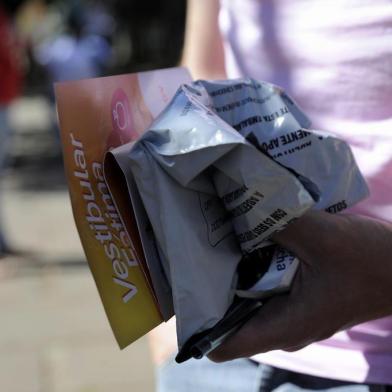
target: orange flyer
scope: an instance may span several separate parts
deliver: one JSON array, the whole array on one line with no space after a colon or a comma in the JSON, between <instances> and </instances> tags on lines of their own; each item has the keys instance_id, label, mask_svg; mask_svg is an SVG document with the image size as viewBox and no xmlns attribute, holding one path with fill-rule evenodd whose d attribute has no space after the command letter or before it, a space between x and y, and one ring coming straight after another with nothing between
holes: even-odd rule
<instances>
[{"instance_id":1,"label":"orange flyer","mask_svg":"<svg viewBox=\"0 0 392 392\"><path fill-rule=\"evenodd\" d=\"M162 313L150 278L137 228L133 223L132 205L126 207L127 211L119 211L111 196L103 175L103 160L106 152L115 147L137 139L165 107L181 84L191 82L191 77L185 68L173 68L161 70L77 81L58 83L55 87L65 166L73 212L76 224L87 259L109 321L120 348L124 348L163 321ZM121 215L126 215L128 224L124 225Z\"/></svg>"}]
</instances>

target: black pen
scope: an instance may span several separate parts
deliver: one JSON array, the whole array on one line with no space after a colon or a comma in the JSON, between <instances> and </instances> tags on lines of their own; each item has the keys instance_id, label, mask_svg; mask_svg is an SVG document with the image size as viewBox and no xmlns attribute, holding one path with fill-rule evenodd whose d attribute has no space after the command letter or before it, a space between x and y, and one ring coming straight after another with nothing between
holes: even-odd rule
<instances>
[{"instance_id":1,"label":"black pen","mask_svg":"<svg viewBox=\"0 0 392 392\"><path fill-rule=\"evenodd\" d=\"M251 299L236 298L224 317L213 327L207 330L192 336L192 337L187 340L177 355L175 359L177 363L181 363L191 358L199 359L206 355L217 347L228 337L238 330L246 321L250 319L257 310L262 306L262 301Z\"/></svg>"}]
</instances>

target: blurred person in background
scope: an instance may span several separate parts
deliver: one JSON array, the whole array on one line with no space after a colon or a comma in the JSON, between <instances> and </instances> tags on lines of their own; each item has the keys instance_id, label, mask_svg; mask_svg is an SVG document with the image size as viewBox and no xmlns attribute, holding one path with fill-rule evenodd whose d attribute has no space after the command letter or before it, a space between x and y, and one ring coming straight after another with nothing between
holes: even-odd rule
<instances>
[{"instance_id":1,"label":"blurred person in background","mask_svg":"<svg viewBox=\"0 0 392 392\"><path fill-rule=\"evenodd\" d=\"M5 1L0 6L0 181L5 167L10 143L11 130L9 122L9 107L13 100L21 93L22 88L23 72L22 74L21 48L13 27L13 17L22 1ZM6 238L4 226L2 220L1 203L0 206L0 258L13 252ZM1 198L1 188L0 190L0 200Z\"/></svg>"},{"instance_id":2,"label":"blurred person in background","mask_svg":"<svg viewBox=\"0 0 392 392\"><path fill-rule=\"evenodd\" d=\"M189 0L183 64L189 67L195 78L217 79L247 76L281 85L298 102L313 122L313 128L332 131L350 143L357 161L370 186L371 196L351 211L374 219L344 214L335 216L320 212L309 214L274 238L303 259L290 295L273 298L237 333L211 355L214 360L228 362L217 364L206 359L189 361L180 365L174 363L176 341L173 321L153 331L151 341L155 360L158 365L158 392L195 391L312 391L317 390L340 391L387 391L392 389L392 317L383 317L392 314L392 224L392 34L392 3L387 0L328 1L322 0ZM260 352L266 353L244 359Z\"/></svg>"},{"instance_id":3,"label":"blurred person in background","mask_svg":"<svg viewBox=\"0 0 392 392\"><path fill-rule=\"evenodd\" d=\"M34 49L37 61L47 70L51 85L56 82L81 79L102 76L111 59L111 52L110 39L114 29L114 23L112 18L108 13L102 2L91 3L87 5L83 2L72 1L68 4L67 17L64 23L64 30L56 34L47 36Z\"/></svg>"},{"instance_id":4,"label":"blurred person in background","mask_svg":"<svg viewBox=\"0 0 392 392\"><path fill-rule=\"evenodd\" d=\"M55 112L54 83L59 82L99 77L104 75L112 59L112 52L111 41L114 30L114 21L103 1L94 1L90 2L73 0L68 2L60 2L51 4L46 7L46 18L49 27L38 35L32 45L33 59L44 69L47 79L46 84L48 97ZM52 120L52 127L57 138L57 148L60 149L60 142L57 118L54 114Z\"/></svg>"}]
</instances>

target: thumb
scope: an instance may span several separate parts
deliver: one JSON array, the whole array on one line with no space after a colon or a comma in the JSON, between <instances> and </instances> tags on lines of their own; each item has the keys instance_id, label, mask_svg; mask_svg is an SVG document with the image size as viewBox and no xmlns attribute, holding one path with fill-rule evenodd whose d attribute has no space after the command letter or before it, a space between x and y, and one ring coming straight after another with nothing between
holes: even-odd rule
<instances>
[{"instance_id":1,"label":"thumb","mask_svg":"<svg viewBox=\"0 0 392 392\"><path fill-rule=\"evenodd\" d=\"M256 314L241 327L235 334L231 336L207 356L213 361L220 362L242 357L249 357L257 353L261 353L277 349L284 349L296 346L299 342L302 323L302 318L290 299L290 294L285 294L269 299Z\"/></svg>"}]
</instances>

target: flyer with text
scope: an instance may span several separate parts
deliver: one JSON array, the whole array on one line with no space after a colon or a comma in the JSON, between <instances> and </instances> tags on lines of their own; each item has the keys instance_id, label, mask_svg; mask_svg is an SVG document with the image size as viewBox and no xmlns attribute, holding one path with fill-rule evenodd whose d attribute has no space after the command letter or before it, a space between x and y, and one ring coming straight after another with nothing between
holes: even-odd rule
<instances>
[{"instance_id":1,"label":"flyer with text","mask_svg":"<svg viewBox=\"0 0 392 392\"><path fill-rule=\"evenodd\" d=\"M126 230L105 182L103 172L103 161L105 153L113 148L137 139L146 129L152 121L165 107L182 83L190 82L191 78L187 70L182 67L147 72L59 83L55 86L57 106L63 149L65 167L74 217L86 256L108 318L116 339L120 347L124 348L160 323L162 318L146 264L136 226L134 230ZM134 219L130 205L127 219Z\"/></svg>"}]
</instances>

